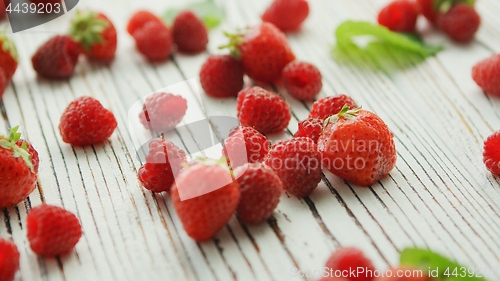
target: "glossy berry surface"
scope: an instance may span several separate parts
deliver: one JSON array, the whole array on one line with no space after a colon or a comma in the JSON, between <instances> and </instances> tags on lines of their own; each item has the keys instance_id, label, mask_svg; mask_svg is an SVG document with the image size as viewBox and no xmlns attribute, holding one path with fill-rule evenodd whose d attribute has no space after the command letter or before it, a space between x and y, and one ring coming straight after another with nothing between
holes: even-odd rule
<instances>
[{"instance_id":1,"label":"glossy berry surface","mask_svg":"<svg viewBox=\"0 0 500 281\"><path fill-rule=\"evenodd\" d=\"M459 3L452 6L449 11L443 14L439 14L437 18L437 26L444 32L452 39L458 42L464 43L469 42L473 39L480 25L481 20L480 17L475 10L474 7L463 3Z\"/></svg>"},{"instance_id":2,"label":"glossy berry surface","mask_svg":"<svg viewBox=\"0 0 500 281\"><path fill-rule=\"evenodd\" d=\"M348 96L344 95L338 95L336 96L332 96L323 98L313 103L313 106L309 115L309 118L316 118L324 120L330 116L334 115L340 112L343 106L347 104L350 109L354 109L358 107L358 106L354 100Z\"/></svg>"},{"instance_id":3,"label":"glossy berry surface","mask_svg":"<svg viewBox=\"0 0 500 281\"><path fill-rule=\"evenodd\" d=\"M224 147L222 151L223 156L226 157L231 164L233 169L246 163L258 163L263 162L264 158L267 154L270 148L270 143L266 137L252 127L240 127L233 129L229 136L224 142Z\"/></svg>"},{"instance_id":4,"label":"glossy berry surface","mask_svg":"<svg viewBox=\"0 0 500 281\"><path fill-rule=\"evenodd\" d=\"M303 0L274 0L272 4L268 7L262 16L262 20L265 22L269 22L273 24L277 27L283 32L292 31L297 31L308 16L309 14L309 5L307 1Z\"/></svg>"},{"instance_id":5,"label":"glossy berry surface","mask_svg":"<svg viewBox=\"0 0 500 281\"><path fill-rule=\"evenodd\" d=\"M162 61L169 59L172 50L173 40L171 31L164 23L156 21L149 21L142 26L134 31L133 36L136 42L136 46L140 53L144 55L148 60L153 62Z\"/></svg>"},{"instance_id":6,"label":"glossy berry surface","mask_svg":"<svg viewBox=\"0 0 500 281\"><path fill-rule=\"evenodd\" d=\"M15 274L19 267L19 263L20 255L15 244L7 239L0 238L0 281L10 281L14 280Z\"/></svg>"},{"instance_id":7,"label":"glossy berry surface","mask_svg":"<svg viewBox=\"0 0 500 281\"><path fill-rule=\"evenodd\" d=\"M486 139L484 143L483 162L485 163L486 167L493 175L500 176L500 131L497 131Z\"/></svg>"},{"instance_id":8,"label":"glossy berry surface","mask_svg":"<svg viewBox=\"0 0 500 281\"><path fill-rule=\"evenodd\" d=\"M154 22L163 23L163 21L158 17L154 14L146 10L140 10L136 12L135 12L130 19L127 25L127 31L130 35L134 34L136 30L142 28L146 23L150 22Z\"/></svg>"},{"instance_id":9,"label":"glossy berry surface","mask_svg":"<svg viewBox=\"0 0 500 281\"><path fill-rule=\"evenodd\" d=\"M61 36L57 35L49 40L40 47L32 58L32 66L39 76L50 79L65 79L72 76L81 50L77 43L76 44L70 36Z\"/></svg>"},{"instance_id":10,"label":"glossy berry surface","mask_svg":"<svg viewBox=\"0 0 500 281\"><path fill-rule=\"evenodd\" d=\"M64 112L61 117L59 128L63 141L75 146L79 146L102 143L111 136L117 126L116 120L112 112L104 108L99 101L91 97L78 97L75 101L71 102Z\"/></svg>"},{"instance_id":11,"label":"glossy berry surface","mask_svg":"<svg viewBox=\"0 0 500 281\"><path fill-rule=\"evenodd\" d=\"M202 21L191 11L187 10L182 12L178 14L174 21L173 28L173 35L174 41L177 46L179 51L187 53L197 53L201 52L205 50L208 43L208 32L206 27Z\"/></svg>"},{"instance_id":12,"label":"glossy berry surface","mask_svg":"<svg viewBox=\"0 0 500 281\"><path fill-rule=\"evenodd\" d=\"M56 206L43 204L34 208L28 213L27 220L27 234L31 249L37 254L46 257L52 257L67 254L72 251L82 235L82 231L80 223L76 216L70 212Z\"/></svg>"},{"instance_id":13,"label":"glossy berry surface","mask_svg":"<svg viewBox=\"0 0 500 281\"><path fill-rule=\"evenodd\" d=\"M392 31L399 32L404 32L411 33L415 32L415 28L417 17L419 13L417 4L413 1L407 0L397 0L390 3L386 6L379 12L378 19L379 24L388 28Z\"/></svg>"},{"instance_id":14,"label":"glossy berry surface","mask_svg":"<svg viewBox=\"0 0 500 281\"><path fill-rule=\"evenodd\" d=\"M243 78L244 76L243 70L239 62L233 56L227 55L210 55L202 66L200 73L200 82L206 94L213 97L220 97L218 98L237 96L238 92L242 89L244 82Z\"/></svg>"},{"instance_id":15,"label":"glossy berry surface","mask_svg":"<svg viewBox=\"0 0 500 281\"><path fill-rule=\"evenodd\" d=\"M311 138L316 144L319 138L319 137L323 130L324 121L320 119L314 118L308 118L298 124L298 131L294 134L294 138L302 137L306 137Z\"/></svg>"},{"instance_id":16,"label":"glossy berry surface","mask_svg":"<svg viewBox=\"0 0 500 281\"><path fill-rule=\"evenodd\" d=\"M489 95L500 97L500 54L496 54L478 63L473 67L472 72L472 77L475 82Z\"/></svg>"},{"instance_id":17,"label":"glossy berry surface","mask_svg":"<svg viewBox=\"0 0 500 281\"><path fill-rule=\"evenodd\" d=\"M289 94L298 99L303 100L310 100L314 99L321 90L322 86L322 78L321 74L317 68L311 64L304 62L297 61L293 61L286 65L283 71L283 79L284 85L287 90Z\"/></svg>"}]
</instances>

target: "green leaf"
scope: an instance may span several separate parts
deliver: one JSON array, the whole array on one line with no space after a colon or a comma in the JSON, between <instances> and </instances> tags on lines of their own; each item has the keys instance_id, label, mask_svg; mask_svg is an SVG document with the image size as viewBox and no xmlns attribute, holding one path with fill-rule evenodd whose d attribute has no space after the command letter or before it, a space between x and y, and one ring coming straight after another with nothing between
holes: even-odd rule
<instances>
[{"instance_id":1,"label":"green leaf","mask_svg":"<svg viewBox=\"0 0 500 281\"><path fill-rule=\"evenodd\" d=\"M480 277L470 276L468 272L464 277L460 276L464 267L453 261L441 255L425 249L413 248L408 248L401 251L400 261L401 265L415 267L424 270L424 276L427 270L437 270L440 280L445 281L463 280L478 281L486 281L486 279ZM457 270L458 276L451 275L456 268ZM444 275L447 269L449 274ZM474 274L470 275L474 275L477 273L474 269Z\"/></svg>"},{"instance_id":2,"label":"green leaf","mask_svg":"<svg viewBox=\"0 0 500 281\"><path fill-rule=\"evenodd\" d=\"M442 46L433 46L424 44L418 37L414 36L405 35L390 31L390 30L383 26L372 24L368 22L362 22L346 21L337 28L335 34L337 41L337 46L343 46L353 44L353 37L360 36L365 36L367 35L372 36L384 43L405 51L413 53L417 53L425 57L432 56L442 50Z\"/></svg>"},{"instance_id":3,"label":"green leaf","mask_svg":"<svg viewBox=\"0 0 500 281\"><path fill-rule=\"evenodd\" d=\"M224 18L224 9L220 6L216 4L213 0L204 0L204 1L192 3L181 7L169 9L164 13L163 18L167 23L171 25L179 12L186 10L190 10L198 16L204 23L208 29L212 29L216 27L221 23Z\"/></svg>"}]
</instances>

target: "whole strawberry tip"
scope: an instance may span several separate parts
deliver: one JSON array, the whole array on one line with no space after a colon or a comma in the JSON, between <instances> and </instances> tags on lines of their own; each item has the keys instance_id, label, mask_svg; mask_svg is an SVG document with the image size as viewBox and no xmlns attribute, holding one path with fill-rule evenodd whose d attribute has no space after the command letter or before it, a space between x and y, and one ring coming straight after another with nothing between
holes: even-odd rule
<instances>
[{"instance_id":1,"label":"whole strawberry tip","mask_svg":"<svg viewBox=\"0 0 500 281\"><path fill-rule=\"evenodd\" d=\"M32 172L34 172L33 164L32 161L31 156L28 152L27 143L24 140L21 147L17 146L16 143L21 137L21 133L16 132L20 126L16 126L9 131L9 136L0 135L0 147L13 151L13 157L21 157L25 161L27 166L29 167Z\"/></svg>"},{"instance_id":2,"label":"whole strawberry tip","mask_svg":"<svg viewBox=\"0 0 500 281\"><path fill-rule=\"evenodd\" d=\"M103 19L97 18L97 13L92 11L84 11L86 12L77 11L74 19L72 20L71 25L70 34L74 41L81 43L85 50L89 50L93 44L105 42L101 34L108 27L109 23Z\"/></svg>"}]
</instances>

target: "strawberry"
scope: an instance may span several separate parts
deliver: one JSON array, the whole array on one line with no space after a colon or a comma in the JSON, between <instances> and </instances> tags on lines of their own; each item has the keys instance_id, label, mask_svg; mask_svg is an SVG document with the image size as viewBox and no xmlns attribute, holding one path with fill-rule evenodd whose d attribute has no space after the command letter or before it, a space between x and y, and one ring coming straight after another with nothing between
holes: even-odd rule
<instances>
[{"instance_id":1,"label":"strawberry","mask_svg":"<svg viewBox=\"0 0 500 281\"><path fill-rule=\"evenodd\" d=\"M200 73L200 82L207 95L214 97L226 97L237 96L238 92L242 89L244 82L243 78L244 74L240 64L235 58L229 55L210 55L202 66Z\"/></svg>"},{"instance_id":2,"label":"strawberry","mask_svg":"<svg viewBox=\"0 0 500 281\"><path fill-rule=\"evenodd\" d=\"M182 96L174 95L170 93L162 93L158 92L151 95L146 98L145 103L139 117L141 122L146 129L150 129L158 133L163 133L173 129L179 123L180 123L186 112L187 108L187 101Z\"/></svg>"},{"instance_id":3,"label":"strawberry","mask_svg":"<svg viewBox=\"0 0 500 281\"><path fill-rule=\"evenodd\" d=\"M265 159L265 164L275 171L282 181L284 190L298 197L304 197L310 195L317 186L321 180L322 171L320 154L318 153L316 145L312 139L308 138L296 138L280 142L274 145L268 154Z\"/></svg>"},{"instance_id":4,"label":"strawberry","mask_svg":"<svg viewBox=\"0 0 500 281\"><path fill-rule=\"evenodd\" d=\"M232 130L227 138L224 142L224 147L222 151L223 156L226 157L231 164L233 169L246 163L258 163L263 161L268 152L270 147L270 143L266 137L253 128L249 127L241 127L241 126Z\"/></svg>"},{"instance_id":5,"label":"strawberry","mask_svg":"<svg viewBox=\"0 0 500 281\"><path fill-rule=\"evenodd\" d=\"M286 37L284 33L271 23L264 22L259 25L247 28L243 33L235 35L226 34L230 39L230 43L226 46L220 48L230 48L232 54L240 60L244 72L251 78L257 81L268 83L273 82L281 78L283 68L290 62L294 60L295 56L292 51L289 45Z\"/></svg>"},{"instance_id":6,"label":"strawberry","mask_svg":"<svg viewBox=\"0 0 500 281\"><path fill-rule=\"evenodd\" d=\"M311 64L305 62L293 61L286 65L282 72L284 85L287 90L289 94L298 99L307 101L315 98L317 94L321 91L322 85L322 78L321 74L317 68Z\"/></svg>"},{"instance_id":7,"label":"strawberry","mask_svg":"<svg viewBox=\"0 0 500 281\"><path fill-rule=\"evenodd\" d=\"M141 28L138 28L134 31L133 36L135 40L137 48L147 59L153 62L163 61L169 59L171 53L173 41L171 30L162 22L154 21L149 21L144 24Z\"/></svg>"},{"instance_id":8,"label":"strawberry","mask_svg":"<svg viewBox=\"0 0 500 281\"><path fill-rule=\"evenodd\" d=\"M291 112L288 103L279 96L263 89L257 86L245 89L239 92L237 99L237 116L242 126L249 126L264 134L282 132L287 127L291 117Z\"/></svg>"},{"instance_id":9,"label":"strawberry","mask_svg":"<svg viewBox=\"0 0 500 281\"><path fill-rule=\"evenodd\" d=\"M18 55L17 50L12 40L7 37L4 30L0 32L0 67L4 70L7 83L11 80L17 68L18 64Z\"/></svg>"},{"instance_id":10,"label":"strawberry","mask_svg":"<svg viewBox=\"0 0 500 281\"><path fill-rule=\"evenodd\" d=\"M53 257L66 254L72 251L82 235L81 225L77 217L70 212L59 207L43 204L30 210L27 217L27 236L32 250L37 254L46 257Z\"/></svg>"},{"instance_id":11,"label":"strawberry","mask_svg":"<svg viewBox=\"0 0 500 281\"><path fill-rule=\"evenodd\" d=\"M157 193L165 191L169 192L177 174L181 169L183 163L187 162L185 152L173 143L167 140L159 138L152 140L149 144L149 149L148 154L146 157L146 164L139 168L138 177L143 186L147 189Z\"/></svg>"},{"instance_id":12,"label":"strawberry","mask_svg":"<svg viewBox=\"0 0 500 281\"><path fill-rule=\"evenodd\" d=\"M354 109L358 107L355 101L351 98L345 95L338 95L336 96L332 96L323 98L313 103L313 106L310 113L308 118L317 118L323 120L327 118L340 112L344 105L348 105L349 109Z\"/></svg>"},{"instance_id":13,"label":"strawberry","mask_svg":"<svg viewBox=\"0 0 500 281\"><path fill-rule=\"evenodd\" d=\"M185 230L190 237L197 241L205 241L215 236L228 222L232 216L238 205L240 197L240 189L238 183L233 180L224 159L223 161L207 160L201 161L187 168L177 177L171 193L172 201Z\"/></svg>"},{"instance_id":14,"label":"strawberry","mask_svg":"<svg viewBox=\"0 0 500 281\"><path fill-rule=\"evenodd\" d=\"M202 21L191 11L187 10L182 12L177 15L174 21L173 28L173 35L174 41L177 46L179 51L187 53L199 53L205 50L208 42L208 32L206 27Z\"/></svg>"},{"instance_id":15,"label":"strawberry","mask_svg":"<svg viewBox=\"0 0 500 281\"><path fill-rule=\"evenodd\" d=\"M311 138L316 144L319 138L319 137L323 130L323 127L324 121L320 119L314 118L308 118L298 124L298 131L294 134L294 138L302 137L306 137Z\"/></svg>"},{"instance_id":16,"label":"strawberry","mask_svg":"<svg viewBox=\"0 0 500 281\"><path fill-rule=\"evenodd\" d=\"M77 62L80 51L79 46L68 36L55 36L41 46L32 58L32 66L39 76L51 79L65 79L71 77Z\"/></svg>"},{"instance_id":17,"label":"strawberry","mask_svg":"<svg viewBox=\"0 0 500 281\"><path fill-rule=\"evenodd\" d=\"M291 31L297 31L300 27L304 20L308 17L309 13L309 6L307 1L303 0L274 0L272 4L266 10L262 16L262 21L272 23L282 31L284 32Z\"/></svg>"},{"instance_id":18,"label":"strawberry","mask_svg":"<svg viewBox=\"0 0 500 281\"><path fill-rule=\"evenodd\" d=\"M438 14L436 22L438 27L444 32L452 39L458 42L466 43L472 40L479 27L481 22L480 17L475 10L474 7L464 3L459 3L452 6L446 13L442 14Z\"/></svg>"},{"instance_id":19,"label":"strawberry","mask_svg":"<svg viewBox=\"0 0 500 281\"><path fill-rule=\"evenodd\" d=\"M473 67L472 72L472 77L475 82L489 95L500 97L500 54L496 54L478 63Z\"/></svg>"},{"instance_id":20,"label":"strawberry","mask_svg":"<svg viewBox=\"0 0 500 281\"><path fill-rule=\"evenodd\" d=\"M13 281L15 276L16 271L19 269L19 263L20 255L15 244L8 240L0 238L0 280L5 281Z\"/></svg>"},{"instance_id":21,"label":"strawberry","mask_svg":"<svg viewBox=\"0 0 500 281\"><path fill-rule=\"evenodd\" d=\"M86 11L84 12L77 12L76 16L71 23L70 34L75 42L79 43L84 52L89 59L105 63L109 63L114 59L117 46L117 33L113 24L104 14L91 11Z\"/></svg>"},{"instance_id":22,"label":"strawberry","mask_svg":"<svg viewBox=\"0 0 500 281\"><path fill-rule=\"evenodd\" d=\"M64 142L69 143L75 146L81 146L102 143L112 135L117 126L116 120L112 112L104 108L98 100L90 97L79 97L68 105L61 117L59 127L60 133Z\"/></svg>"},{"instance_id":23,"label":"strawberry","mask_svg":"<svg viewBox=\"0 0 500 281\"><path fill-rule=\"evenodd\" d=\"M260 163L251 163L237 168L234 173L241 190L241 196L237 211L238 215L243 222L251 224L258 224L268 219L276 208L282 193L282 184L280 179L272 169Z\"/></svg>"},{"instance_id":24,"label":"strawberry","mask_svg":"<svg viewBox=\"0 0 500 281\"><path fill-rule=\"evenodd\" d=\"M381 276L373 280L377 281L430 281L432 280L426 276L428 272L419 268L405 267L397 267L391 268L385 272L385 276ZM433 280L440 280L438 279L432 279Z\"/></svg>"},{"instance_id":25,"label":"strawberry","mask_svg":"<svg viewBox=\"0 0 500 281\"><path fill-rule=\"evenodd\" d=\"M38 169L38 154L32 147L28 150L28 143L20 139L21 134L17 132L18 126L10 130L9 136L0 136L0 209L5 208L20 203L35 189Z\"/></svg>"},{"instance_id":26,"label":"strawberry","mask_svg":"<svg viewBox=\"0 0 500 281\"><path fill-rule=\"evenodd\" d=\"M379 24L388 28L392 31L399 32L404 32L411 33L415 32L415 28L418 14L418 8L416 3L412 1L408 0L397 0L390 3L385 7L381 10L378 16L378 22Z\"/></svg>"},{"instance_id":27,"label":"strawberry","mask_svg":"<svg viewBox=\"0 0 500 281\"><path fill-rule=\"evenodd\" d=\"M342 248L333 253L326 263L325 267L330 268L333 272L337 271L349 273L345 276L346 280L353 281L370 281L374 280L373 274L366 273L369 269L373 273L375 269L371 261L358 249L350 247ZM363 268L365 273L364 275L363 273L352 275L351 273L353 270L355 274L358 268Z\"/></svg>"},{"instance_id":28,"label":"strawberry","mask_svg":"<svg viewBox=\"0 0 500 281\"><path fill-rule=\"evenodd\" d=\"M323 162L323 166L334 174L347 181L362 186L370 186L386 176L394 168L396 161L396 151L392 133L388 129L386 125L380 117L368 111L358 109L350 110L346 104L339 113L330 117L325 121L326 125L318 141L318 148L322 155Z\"/></svg>"},{"instance_id":29,"label":"strawberry","mask_svg":"<svg viewBox=\"0 0 500 281\"><path fill-rule=\"evenodd\" d=\"M144 10L140 10L133 14L127 25L127 31L130 35L134 34L136 30L141 29L146 23L150 22L154 22L163 23L163 22L160 18L148 11Z\"/></svg>"}]
</instances>

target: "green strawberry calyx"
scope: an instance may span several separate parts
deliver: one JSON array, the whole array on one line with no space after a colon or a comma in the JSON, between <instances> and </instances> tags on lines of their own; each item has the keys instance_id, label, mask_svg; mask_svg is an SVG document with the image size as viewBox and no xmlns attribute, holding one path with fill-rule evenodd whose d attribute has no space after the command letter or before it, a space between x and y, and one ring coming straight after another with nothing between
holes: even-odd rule
<instances>
[{"instance_id":1,"label":"green strawberry calyx","mask_svg":"<svg viewBox=\"0 0 500 281\"><path fill-rule=\"evenodd\" d=\"M105 29L109 26L109 22L104 19L97 17L97 13L92 11L77 11L75 18L71 22L71 27L69 32L74 41L80 43L87 52L94 44L104 42L104 39L102 35Z\"/></svg>"},{"instance_id":2,"label":"green strawberry calyx","mask_svg":"<svg viewBox=\"0 0 500 281\"><path fill-rule=\"evenodd\" d=\"M13 41L6 36L6 31L7 27L4 28L4 29L0 31L0 38L1 48L3 52L9 52L12 58L17 62L18 60L18 53L14 43L13 42Z\"/></svg>"},{"instance_id":3,"label":"green strawberry calyx","mask_svg":"<svg viewBox=\"0 0 500 281\"><path fill-rule=\"evenodd\" d=\"M349 107L346 103L342 108L340 112L325 119L324 124L323 126L326 127L329 123L333 123L337 122L340 118L348 119L352 119L356 117L358 112L363 108L359 107L354 109L349 109Z\"/></svg>"},{"instance_id":4,"label":"green strawberry calyx","mask_svg":"<svg viewBox=\"0 0 500 281\"><path fill-rule=\"evenodd\" d=\"M230 51L231 55L235 57L235 58L239 58L241 57L241 53L238 48L238 45L242 44L244 41L243 36L245 35L242 33L232 34L225 32L224 31L224 35L230 39L230 41L227 45L221 46L220 45L219 49L223 49L228 48Z\"/></svg>"},{"instance_id":5,"label":"green strawberry calyx","mask_svg":"<svg viewBox=\"0 0 500 281\"><path fill-rule=\"evenodd\" d=\"M475 2L475 0L434 0L433 7L434 10L443 13L445 13L449 11L453 5L460 3L464 3L471 6L474 6Z\"/></svg>"},{"instance_id":6,"label":"green strawberry calyx","mask_svg":"<svg viewBox=\"0 0 500 281\"><path fill-rule=\"evenodd\" d=\"M21 133L17 133L18 127L20 126L15 126L17 127L11 129L8 136L0 135L0 147L13 151L13 156L17 158L17 157L21 157L29 168L34 174L34 170L32 161L31 156L28 152L27 144L25 140L20 148L16 143L19 139L21 137Z\"/></svg>"}]
</instances>

